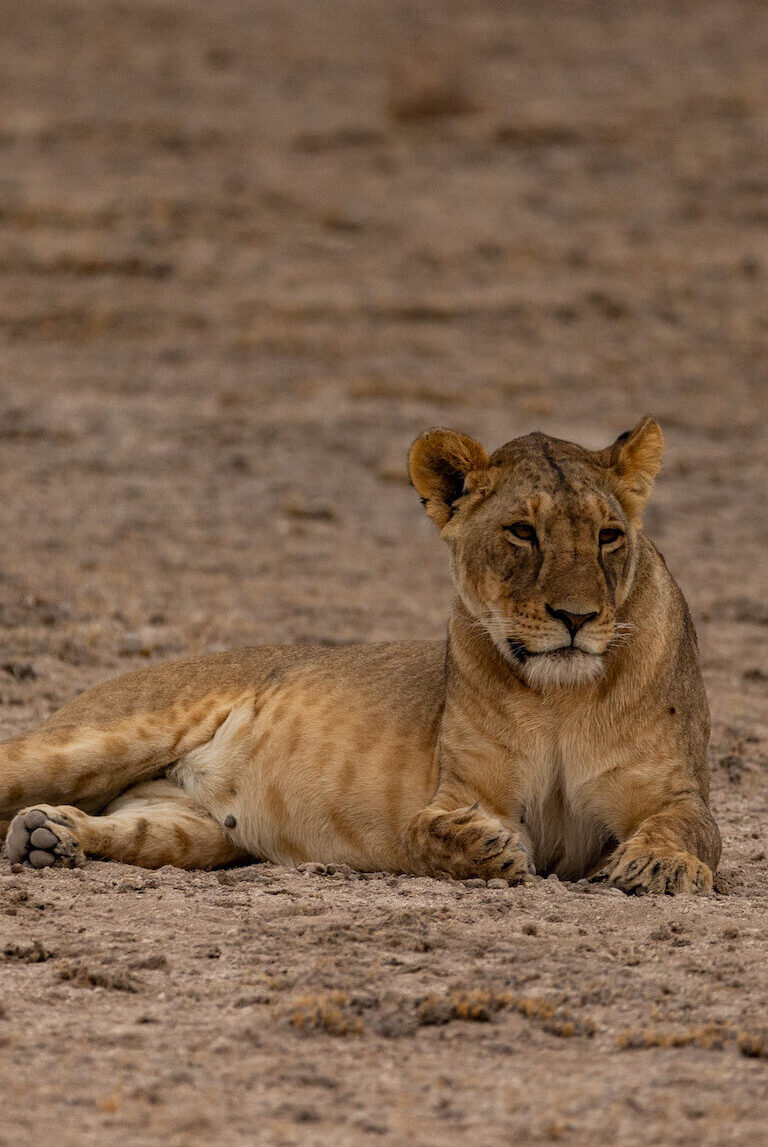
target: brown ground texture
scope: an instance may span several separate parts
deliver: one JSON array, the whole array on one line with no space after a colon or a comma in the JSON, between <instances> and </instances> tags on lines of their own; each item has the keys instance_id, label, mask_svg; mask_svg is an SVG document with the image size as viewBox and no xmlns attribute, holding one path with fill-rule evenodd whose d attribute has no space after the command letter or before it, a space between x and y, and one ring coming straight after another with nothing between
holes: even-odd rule
<instances>
[{"instance_id":1,"label":"brown ground texture","mask_svg":"<svg viewBox=\"0 0 768 1147\"><path fill-rule=\"evenodd\" d=\"M75 692L113 674L181 654L270 641L335 643L441 635L451 599L445 552L404 478L408 443L429 424L458 425L491 446L535 428L601 446L649 410L664 424L669 453L646 523L693 605L713 714L713 805L725 838L719 893L705 899L627 898L615 890L543 880L507 890L402 877L256 864L217 873L151 872L93 861L82 871L13 872L0 861L0 1144L313 1144L768 1143L767 687L766 448L768 332L768 10L762 1L425 3L102 0L4 0L0 17L0 728L7 736L31 727Z\"/></svg>"}]
</instances>

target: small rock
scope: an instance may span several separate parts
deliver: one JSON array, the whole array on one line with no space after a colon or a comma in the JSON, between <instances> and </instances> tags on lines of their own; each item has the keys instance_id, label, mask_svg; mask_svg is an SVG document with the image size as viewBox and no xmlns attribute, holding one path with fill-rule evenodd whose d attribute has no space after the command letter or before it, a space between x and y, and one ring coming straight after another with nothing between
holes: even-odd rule
<instances>
[{"instance_id":1,"label":"small rock","mask_svg":"<svg viewBox=\"0 0 768 1147\"><path fill-rule=\"evenodd\" d=\"M358 879L359 875L357 872L347 865L342 863L335 863L326 866L326 874L334 876L344 879Z\"/></svg>"},{"instance_id":2,"label":"small rock","mask_svg":"<svg viewBox=\"0 0 768 1147\"><path fill-rule=\"evenodd\" d=\"M502 878L492 878L487 881L487 887L490 889L509 889L509 882Z\"/></svg>"}]
</instances>

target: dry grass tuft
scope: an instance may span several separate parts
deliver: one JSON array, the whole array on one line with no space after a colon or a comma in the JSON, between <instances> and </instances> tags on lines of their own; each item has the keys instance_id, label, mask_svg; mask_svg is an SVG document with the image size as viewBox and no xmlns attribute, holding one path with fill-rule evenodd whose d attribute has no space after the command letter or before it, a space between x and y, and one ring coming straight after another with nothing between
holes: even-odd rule
<instances>
[{"instance_id":1,"label":"dry grass tuft","mask_svg":"<svg viewBox=\"0 0 768 1147\"><path fill-rule=\"evenodd\" d=\"M338 1036L358 1035L363 1031L362 1020L350 1011L348 998L344 992L333 991L328 993L318 994L309 994L299 997L274 1010L273 1017L277 1020L286 1019L290 1026L303 1033L322 1032Z\"/></svg>"},{"instance_id":2,"label":"dry grass tuft","mask_svg":"<svg viewBox=\"0 0 768 1147\"><path fill-rule=\"evenodd\" d=\"M750 1032L742 1031L738 1033L737 1040L739 1049L743 1055L752 1058L768 1059L768 1029L762 1029L755 1032Z\"/></svg>"},{"instance_id":3,"label":"dry grass tuft","mask_svg":"<svg viewBox=\"0 0 768 1147\"><path fill-rule=\"evenodd\" d=\"M768 1059L768 1029L763 1028L753 1031L738 1030L731 1025L714 1023L670 1032L654 1029L630 1030L623 1033L617 1039L620 1048L626 1050L656 1048L678 1048L693 1047L705 1050L723 1050L727 1045L735 1043L741 1053L745 1056L752 1058Z\"/></svg>"},{"instance_id":4,"label":"dry grass tuft","mask_svg":"<svg viewBox=\"0 0 768 1147\"><path fill-rule=\"evenodd\" d=\"M139 991L139 984L127 971L119 969L115 972L95 970L82 963L65 964L59 971L59 976L61 980L70 982L76 986L86 988L99 988L135 993Z\"/></svg>"},{"instance_id":5,"label":"dry grass tuft","mask_svg":"<svg viewBox=\"0 0 768 1147\"><path fill-rule=\"evenodd\" d=\"M7 944L0 952L0 959L6 961L16 961L26 963L39 963L44 962L55 957L55 952L47 948L39 940L35 939L27 944Z\"/></svg>"},{"instance_id":6,"label":"dry grass tuft","mask_svg":"<svg viewBox=\"0 0 768 1147\"><path fill-rule=\"evenodd\" d=\"M499 992L492 990L473 989L468 991L455 992L448 996L431 995L422 1000L416 1009L419 1021L422 1025L447 1023L452 1020L488 1022L498 1013L504 1011L513 1011L525 1018L538 1023L548 1033L564 1038L578 1035L591 1037L596 1030L593 1020L575 1017L563 1006L544 998L520 996L508 991Z\"/></svg>"},{"instance_id":7,"label":"dry grass tuft","mask_svg":"<svg viewBox=\"0 0 768 1147\"><path fill-rule=\"evenodd\" d=\"M655 1048L674 1048L695 1047L707 1050L721 1050L727 1042L734 1039L736 1032L731 1026L720 1024L709 1024L681 1030L669 1032L655 1029L630 1030L618 1035L617 1041L620 1048L624 1050Z\"/></svg>"}]
</instances>

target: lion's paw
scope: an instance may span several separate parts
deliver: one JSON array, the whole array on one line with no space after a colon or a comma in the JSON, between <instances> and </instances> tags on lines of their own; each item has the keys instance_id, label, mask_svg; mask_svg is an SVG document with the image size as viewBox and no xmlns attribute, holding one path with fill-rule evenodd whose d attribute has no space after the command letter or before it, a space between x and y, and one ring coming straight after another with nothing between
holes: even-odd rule
<instances>
[{"instance_id":1,"label":"lion's paw","mask_svg":"<svg viewBox=\"0 0 768 1147\"><path fill-rule=\"evenodd\" d=\"M39 869L55 865L61 867L74 867L84 863L85 858L71 824L67 817L51 806L44 805L22 810L12 821L6 839L8 857L11 863L21 863Z\"/></svg>"},{"instance_id":2,"label":"lion's paw","mask_svg":"<svg viewBox=\"0 0 768 1147\"><path fill-rule=\"evenodd\" d=\"M475 864L477 874L484 879L502 878L514 883L524 882L535 870L528 854L517 835L501 828L495 835L485 832Z\"/></svg>"},{"instance_id":3,"label":"lion's paw","mask_svg":"<svg viewBox=\"0 0 768 1147\"><path fill-rule=\"evenodd\" d=\"M418 858L418 867L431 873L458 879L479 877L483 879L502 878L514 883L524 881L533 870L529 856L518 834L509 831L500 821L484 812L477 804L466 808L449 811L428 810L418 818L414 841Z\"/></svg>"},{"instance_id":4,"label":"lion's paw","mask_svg":"<svg viewBox=\"0 0 768 1147\"><path fill-rule=\"evenodd\" d=\"M673 895L682 894L705 894L713 889L713 873L707 865L687 851L663 852L655 850L646 843L639 844L630 840L619 846L593 880L606 882L628 894L656 893Z\"/></svg>"}]
</instances>

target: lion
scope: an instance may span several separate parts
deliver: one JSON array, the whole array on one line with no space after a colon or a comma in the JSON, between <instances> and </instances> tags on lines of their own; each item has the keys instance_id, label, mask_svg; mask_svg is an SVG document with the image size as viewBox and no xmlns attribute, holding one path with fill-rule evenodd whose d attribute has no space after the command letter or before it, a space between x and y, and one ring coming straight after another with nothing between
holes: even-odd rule
<instances>
[{"instance_id":1,"label":"lion","mask_svg":"<svg viewBox=\"0 0 768 1147\"><path fill-rule=\"evenodd\" d=\"M490 454L473 438L449 429L430 429L415 441L408 456L411 481L449 550L456 593L445 640L396 642L335 648L277 647L245 649L150 667L97 686L70 701L32 733L0 743L0 817L13 818L6 841L9 860L37 868L78 865L93 856L149 867L213 868L250 857L293 866L309 861L443 878L524 882L534 874L605 881L627 893L708 893L722 847L710 809L706 758L709 718L693 625L684 599L658 550L643 532L642 514L661 463L663 439L659 424L648 416L606 448L595 451L536 432L509 442Z\"/></svg>"}]
</instances>

